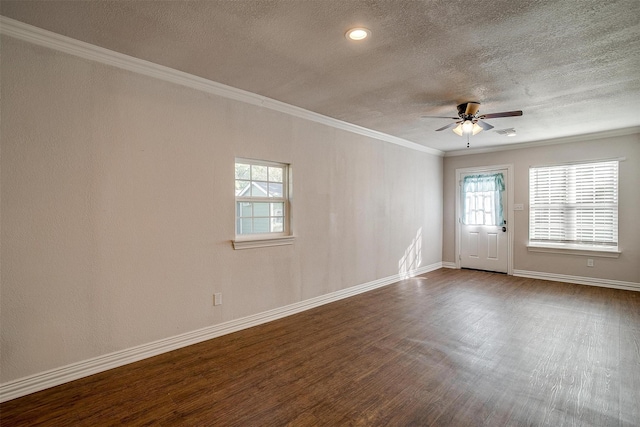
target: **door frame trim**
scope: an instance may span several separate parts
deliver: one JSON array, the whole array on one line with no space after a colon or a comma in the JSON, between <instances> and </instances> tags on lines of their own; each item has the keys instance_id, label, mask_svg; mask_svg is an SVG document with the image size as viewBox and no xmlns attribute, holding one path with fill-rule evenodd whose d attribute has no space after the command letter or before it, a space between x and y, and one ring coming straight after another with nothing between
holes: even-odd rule
<instances>
[{"instance_id":1,"label":"door frame trim","mask_svg":"<svg viewBox=\"0 0 640 427\"><path fill-rule=\"evenodd\" d=\"M500 165L494 165L471 167L456 169L455 223L455 262L457 270L461 268L461 262L460 257L461 245L460 241L461 235L461 193L461 182L463 174L474 173L493 172L497 170L507 170L507 177L506 181L507 189L507 254L508 262L507 275L513 275L513 261L514 213L513 209L514 189L514 181L513 164L502 164Z\"/></svg>"}]
</instances>

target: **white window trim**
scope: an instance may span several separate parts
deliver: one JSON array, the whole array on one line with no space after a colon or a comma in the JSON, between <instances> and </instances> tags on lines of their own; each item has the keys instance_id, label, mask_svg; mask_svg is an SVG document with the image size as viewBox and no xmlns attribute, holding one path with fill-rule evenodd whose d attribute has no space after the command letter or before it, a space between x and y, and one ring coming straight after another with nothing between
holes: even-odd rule
<instances>
[{"instance_id":1,"label":"white window trim","mask_svg":"<svg viewBox=\"0 0 640 427\"><path fill-rule=\"evenodd\" d=\"M533 242L529 241L527 244L527 250L531 252L551 253L560 254L598 257L609 258L618 258L622 252L618 246L583 245L579 244L556 243L548 242Z\"/></svg>"},{"instance_id":2,"label":"white window trim","mask_svg":"<svg viewBox=\"0 0 640 427\"><path fill-rule=\"evenodd\" d=\"M265 198L264 201L272 202L279 201L284 203L285 214L284 218L285 224L285 228L283 232L278 233L238 235L231 241L234 249L235 250L249 249L278 246L292 245L295 241L295 237L292 233L292 227L293 217L291 209L291 193L292 189L291 176L291 165L286 163L281 163L255 159L241 158L235 158L234 163L243 162L247 162L251 164L259 164L267 166L279 166L286 165L286 182L283 188L283 194L285 196L281 199ZM255 202L262 201L262 198L246 198L248 201ZM237 202L242 199L236 197L234 203L237 207ZM234 230L237 228L234 223ZM237 211L235 214L237 219Z\"/></svg>"},{"instance_id":3,"label":"white window trim","mask_svg":"<svg viewBox=\"0 0 640 427\"><path fill-rule=\"evenodd\" d=\"M287 236L276 236L262 237L240 238L232 240L233 246L235 250L258 248L266 247L290 245L294 244L295 236L291 235ZM257 236L265 236L263 235L254 235Z\"/></svg>"}]
</instances>

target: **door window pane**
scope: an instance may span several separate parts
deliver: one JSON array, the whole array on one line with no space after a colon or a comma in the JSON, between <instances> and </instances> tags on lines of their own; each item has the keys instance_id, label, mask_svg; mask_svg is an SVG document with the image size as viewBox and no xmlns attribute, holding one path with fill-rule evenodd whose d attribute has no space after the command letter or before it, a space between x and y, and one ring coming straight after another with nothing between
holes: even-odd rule
<instances>
[{"instance_id":1,"label":"door window pane","mask_svg":"<svg viewBox=\"0 0 640 427\"><path fill-rule=\"evenodd\" d=\"M463 217L463 223L467 225L484 225L491 226L502 225L504 222L503 216L502 195L505 189L504 182L504 178L502 173L495 174L469 175L464 177L462 187Z\"/></svg>"}]
</instances>

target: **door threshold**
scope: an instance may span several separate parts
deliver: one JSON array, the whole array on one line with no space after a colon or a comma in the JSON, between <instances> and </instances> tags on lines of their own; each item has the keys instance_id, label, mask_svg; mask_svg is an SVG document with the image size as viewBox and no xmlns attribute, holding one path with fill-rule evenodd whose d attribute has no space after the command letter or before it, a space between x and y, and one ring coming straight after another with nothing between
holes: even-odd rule
<instances>
[{"instance_id":1,"label":"door threshold","mask_svg":"<svg viewBox=\"0 0 640 427\"><path fill-rule=\"evenodd\" d=\"M487 272L491 273L502 274L506 275L509 273L504 272L488 270L478 269L465 267L461 267L461 269L466 270L482 272Z\"/></svg>"}]
</instances>

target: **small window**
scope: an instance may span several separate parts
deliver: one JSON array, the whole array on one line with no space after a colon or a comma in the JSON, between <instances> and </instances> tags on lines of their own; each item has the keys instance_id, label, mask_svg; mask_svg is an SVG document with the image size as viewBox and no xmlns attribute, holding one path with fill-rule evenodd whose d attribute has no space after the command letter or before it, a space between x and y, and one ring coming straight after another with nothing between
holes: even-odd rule
<instances>
[{"instance_id":1,"label":"small window","mask_svg":"<svg viewBox=\"0 0 640 427\"><path fill-rule=\"evenodd\" d=\"M549 243L559 245L571 245L616 248L618 243L618 160L554 166L534 167L530 168L530 193L529 238L531 243Z\"/></svg>"},{"instance_id":2,"label":"small window","mask_svg":"<svg viewBox=\"0 0 640 427\"><path fill-rule=\"evenodd\" d=\"M236 237L261 235L272 236L284 236L289 234L289 211L288 188L289 165L280 163L243 159L236 159L235 166L236 229Z\"/></svg>"}]
</instances>

